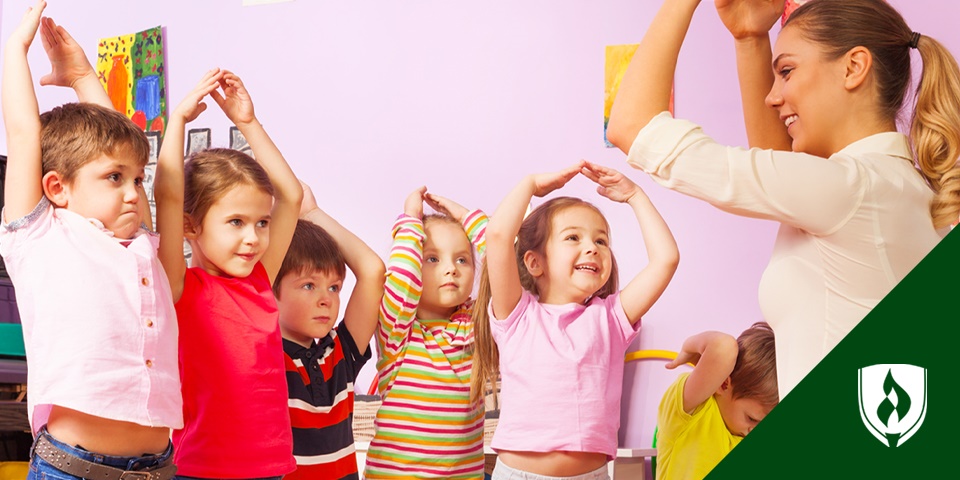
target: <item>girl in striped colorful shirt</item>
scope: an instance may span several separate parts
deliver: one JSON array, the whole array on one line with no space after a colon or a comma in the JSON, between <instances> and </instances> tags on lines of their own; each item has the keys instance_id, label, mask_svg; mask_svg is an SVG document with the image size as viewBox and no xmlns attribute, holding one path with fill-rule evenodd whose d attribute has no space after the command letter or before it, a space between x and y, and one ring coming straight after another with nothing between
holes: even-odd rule
<instances>
[{"instance_id":1,"label":"girl in striped colorful shirt","mask_svg":"<svg viewBox=\"0 0 960 480\"><path fill-rule=\"evenodd\" d=\"M473 336L470 301L478 257L483 255L487 216L479 210L470 211L446 198L426 193L426 187L421 187L408 196L402 213L393 227L393 245L387 265L385 289L380 308L380 325L377 337L379 392L384 399L375 419L375 433L366 458L365 479L430 478L457 479L480 479L484 473L482 403L470 399ZM439 213L423 217L423 202Z\"/></svg>"}]
</instances>

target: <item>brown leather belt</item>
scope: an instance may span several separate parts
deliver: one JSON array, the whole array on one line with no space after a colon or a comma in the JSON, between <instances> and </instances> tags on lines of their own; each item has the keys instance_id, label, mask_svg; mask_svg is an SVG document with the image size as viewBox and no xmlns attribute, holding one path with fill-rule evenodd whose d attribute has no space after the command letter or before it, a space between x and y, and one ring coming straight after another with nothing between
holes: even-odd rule
<instances>
[{"instance_id":1,"label":"brown leather belt","mask_svg":"<svg viewBox=\"0 0 960 480\"><path fill-rule=\"evenodd\" d=\"M44 435L39 435L33 453L63 472L77 477L101 480L169 480L173 478L176 472L176 467L171 460L167 460L167 465L139 471L126 471L119 468L92 462L63 451L51 443Z\"/></svg>"}]
</instances>

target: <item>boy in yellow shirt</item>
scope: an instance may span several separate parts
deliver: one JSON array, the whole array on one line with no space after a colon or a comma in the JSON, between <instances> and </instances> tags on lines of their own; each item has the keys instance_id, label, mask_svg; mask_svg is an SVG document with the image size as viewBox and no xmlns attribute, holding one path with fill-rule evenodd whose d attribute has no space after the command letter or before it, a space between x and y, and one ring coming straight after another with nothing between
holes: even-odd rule
<instances>
[{"instance_id":1,"label":"boy in yellow shirt","mask_svg":"<svg viewBox=\"0 0 960 480\"><path fill-rule=\"evenodd\" d=\"M687 362L695 364L693 372L681 374L665 393L658 410L657 457L656 479L661 480L683 480L702 479L760 422L779 401L777 384L774 339L773 332L765 322L758 322L746 330L736 339L725 333L710 331L691 336L685 341L677 358L666 365L669 370Z\"/></svg>"}]
</instances>

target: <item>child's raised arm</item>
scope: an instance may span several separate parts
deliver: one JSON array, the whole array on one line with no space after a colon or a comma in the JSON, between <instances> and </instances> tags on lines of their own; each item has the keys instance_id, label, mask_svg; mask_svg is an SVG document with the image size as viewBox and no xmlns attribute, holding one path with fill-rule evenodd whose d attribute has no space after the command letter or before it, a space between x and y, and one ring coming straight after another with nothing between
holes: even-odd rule
<instances>
[{"instance_id":1,"label":"child's raised arm","mask_svg":"<svg viewBox=\"0 0 960 480\"><path fill-rule=\"evenodd\" d=\"M343 319L361 354L365 354L373 335L377 331L380 301L384 291L383 281L385 273L385 267L378 254L359 238L319 208L311 189L301 182L304 196L301 209L301 217L323 228L334 240L342 252L345 262L356 278L356 282L344 312Z\"/></svg>"},{"instance_id":2,"label":"child's raised arm","mask_svg":"<svg viewBox=\"0 0 960 480\"><path fill-rule=\"evenodd\" d=\"M685 412L690 413L698 406L708 399L716 392L730 376L735 366L739 351L737 340L724 332L708 331L690 337L686 339L677 358L666 364L666 369L672 369L684 363L694 363L694 369L686 380L683 392L683 408Z\"/></svg>"},{"instance_id":3,"label":"child's raised arm","mask_svg":"<svg viewBox=\"0 0 960 480\"><path fill-rule=\"evenodd\" d=\"M37 206L43 195L42 184L42 166L40 142L41 125L39 117L39 109L27 58L27 53L37 31L42 13L47 3L43 0L38 0L35 6L28 10L17 27L7 41L4 54L2 88L0 96L6 132L8 155L4 193L4 221L12 221L26 216Z\"/></svg>"},{"instance_id":4,"label":"child's raised arm","mask_svg":"<svg viewBox=\"0 0 960 480\"><path fill-rule=\"evenodd\" d=\"M63 26L58 26L52 18L44 17L41 21L40 31L42 43L51 64L51 72L40 78L40 85L45 86L49 85L73 88L81 102L93 103L113 110L112 102L99 81L96 73L81 47L66 30Z\"/></svg>"},{"instance_id":5,"label":"child's raised arm","mask_svg":"<svg viewBox=\"0 0 960 480\"><path fill-rule=\"evenodd\" d=\"M792 141L777 111L767 106L765 100L774 82L774 74L772 70L772 54L769 31L784 12L785 0L716 0L715 5L721 19L734 38L739 82L745 123L749 146L754 147L789 151L792 147Z\"/></svg>"},{"instance_id":6,"label":"child's raised arm","mask_svg":"<svg viewBox=\"0 0 960 480\"><path fill-rule=\"evenodd\" d=\"M648 263L621 291L620 300L627 317L633 325L642 317L662 294L676 270L679 260L679 254L676 242L669 228L644 191L631 180L618 171L592 163L587 163L582 170L583 174L598 184L598 193L616 202L626 203L631 206L639 222L648 257Z\"/></svg>"},{"instance_id":7,"label":"child's raised arm","mask_svg":"<svg viewBox=\"0 0 960 480\"><path fill-rule=\"evenodd\" d=\"M256 161L264 168L275 190L274 196L275 200L271 216L269 234L269 244L261 260L272 285L281 266L296 227L303 195L303 191L299 180L255 116L253 102L239 77L228 71L224 71L219 83L223 92L213 91L211 95L231 121L236 125L251 147Z\"/></svg>"},{"instance_id":8,"label":"child's raised arm","mask_svg":"<svg viewBox=\"0 0 960 480\"><path fill-rule=\"evenodd\" d=\"M202 99L218 87L222 72L218 69L213 69L205 73L198 85L185 98L170 115L165 137L160 150L157 167L154 192L157 209L157 225L160 238L158 256L168 277L173 297L174 304L178 301L183 291L186 264L183 252L184 230L184 132L186 123L190 122L206 109L206 104L202 103Z\"/></svg>"},{"instance_id":9,"label":"child's raised arm","mask_svg":"<svg viewBox=\"0 0 960 480\"><path fill-rule=\"evenodd\" d=\"M665 0L661 8L653 19L624 74L614 103L611 109L607 132L607 139L624 153L628 153L638 133L659 113L668 110L677 61L682 43L700 0Z\"/></svg>"},{"instance_id":10,"label":"child's raised arm","mask_svg":"<svg viewBox=\"0 0 960 480\"><path fill-rule=\"evenodd\" d=\"M532 175L525 177L503 200L491 218L487 228L486 247L486 258L491 296L491 306L494 318L502 320L510 314L519 302L523 290L521 284L514 246L514 240L519 232L527 206L533 196L543 196L563 186L571 179L578 174L585 163L581 161L577 164L557 172Z\"/></svg>"}]
</instances>

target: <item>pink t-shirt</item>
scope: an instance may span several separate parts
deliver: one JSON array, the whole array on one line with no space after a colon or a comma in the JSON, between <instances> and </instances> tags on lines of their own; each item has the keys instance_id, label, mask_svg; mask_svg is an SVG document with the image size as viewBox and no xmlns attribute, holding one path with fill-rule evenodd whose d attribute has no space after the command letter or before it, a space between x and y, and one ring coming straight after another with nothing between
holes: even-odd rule
<instances>
[{"instance_id":1,"label":"pink t-shirt","mask_svg":"<svg viewBox=\"0 0 960 480\"><path fill-rule=\"evenodd\" d=\"M207 478L247 478L281 476L295 470L291 425L287 405L287 389L282 341L279 329L277 305L264 267L259 262L247 278L234 278L211 275L200 268L191 268L186 271L183 294L175 306L180 322L180 365L184 406L184 428L173 432L174 449L178 475Z\"/></svg>"},{"instance_id":2,"label":"pink t-shirt","mask_svg":"<svg viewBox=\"0 0 960 480\"><path fill-rule=\"evenodd\" d=\"M501 412L491 447L496 450L547 452L564 451L604 453L612 459L616 454L620 416L620 405L625 351L640 329L640 322L633 326L626 317L617 293L604 299L594 298L586 305L575 304L555 305L541 304L530 292L524 291L515 309L504 320L491 319L491 331L500 351L501 387Z\"/></svg>"},{"instance_id":3,"label":"pink t-shirt","mask_svg":"<svg viewBox=\"0 0 960 480\"><path fill-rule=\"evenodd\" d=\"M120 241L97 220L88 219L68 210L53 207L44 196L30 215L0 226L0 252L15 288L21 319L28 362L28 410L34 434L46 423L52 406L56 405L104 418L155 427L180 428L183 424L177 358L178 327L167 277L157 257L158 236L141 229L132 240Z\"/></svg>"}]
</instances>

